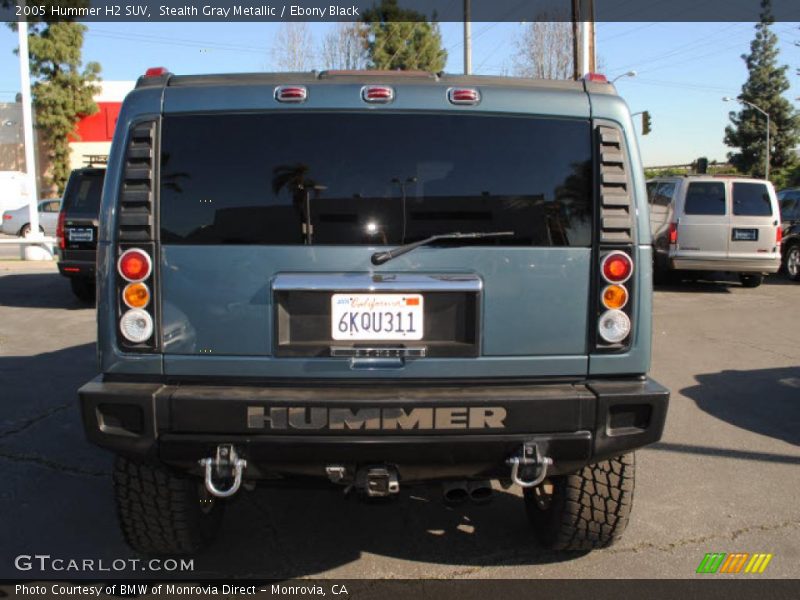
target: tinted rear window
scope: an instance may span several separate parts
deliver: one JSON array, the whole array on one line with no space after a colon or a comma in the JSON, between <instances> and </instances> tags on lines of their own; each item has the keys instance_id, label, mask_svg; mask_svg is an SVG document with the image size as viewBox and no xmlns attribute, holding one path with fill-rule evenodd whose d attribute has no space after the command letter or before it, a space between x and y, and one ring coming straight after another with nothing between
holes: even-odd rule
<instances>
[{"instance_id":1,"label":"tinted rear window","mask_svg":"<svg viewBox=\"0 0 800 600\"><path fill-rule=\"evenodd\" d=\"M486 245L588 246L591 241L591 138L588 120L575 120L442 114L285 113L277 114L170 116L163 119L160 186L162 241L166 243L215 244L302 244L395 245L446 232L514 231L513 237L479 241Z\"/></svg>"},{"instance_id":2,"label":"tinted rear window","mask_svg":"<svg viewBox=\"0 0 800 600\"><path fill-rule=\"evenodd\" d=\"M685 214L694 215L726 215L725 190L725 184L722 182L693 182L688 185L685 202L684 210Z\"/></svg>"},{"instance_id":3,"label":"tinted rear window","mask_svg":"<svg viewBox=\"0 0 800 600\"><path fill-rule=\"evenodd\" d=\"M735 182L733 185L733 211L734 215L747 216L770 216L773 214L771 201L766 184L745 182Z\"/></svg>"},{"instance_id":4,"label":"tinted rear window","mask_svg":"<svg viewBox=\"0 0 800 600\"><path fill-rule=\"evenodd\" d=\"M69 212L96 216L99 212L102 190L104 181L105 171L92 171L88 172L76 172L71 175L66 188L64 198L65 209Z\"/></svg>"}]
</instances>

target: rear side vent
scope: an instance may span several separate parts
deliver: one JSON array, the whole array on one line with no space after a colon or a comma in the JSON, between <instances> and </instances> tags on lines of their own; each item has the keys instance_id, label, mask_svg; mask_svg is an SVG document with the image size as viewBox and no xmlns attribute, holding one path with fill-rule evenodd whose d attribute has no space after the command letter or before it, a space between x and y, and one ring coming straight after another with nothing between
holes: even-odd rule
<instances>
[{"instance_id":1,"label":"rear side vent","mask_svg":"<svg viewBox=\"0 0 800 600\"><path fill-rule=\"evenodd\" d=\"M155 121L145 121L133 126L126 151L123 179L119 202L118 226L119 230L119 242L141 242L152 241L154 228L153 201L154 142L157 125Z\"/></svg>"},{"instance_id":2,"label":"rear side vent","mask_svg":"<svg viewBox=\"0 0 800 600\"><path fill-rule=\"evenodd\" d=\"M612 126L597 126L597 134L599 150L600 199L601 203L600 220L600 244L633 244L633 210L631 181L627 172L625 147L621 132Z\"/></svg>"}]
</instances>

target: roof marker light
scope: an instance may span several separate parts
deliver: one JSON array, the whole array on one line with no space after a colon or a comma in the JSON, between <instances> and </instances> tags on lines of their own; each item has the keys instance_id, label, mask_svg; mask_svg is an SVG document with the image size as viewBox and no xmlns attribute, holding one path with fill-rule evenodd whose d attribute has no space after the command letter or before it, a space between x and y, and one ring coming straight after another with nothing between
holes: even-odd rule
<instances>
[{"instance_id":1,"label":"roof marker light","mask_svg":"<svg viewBox=\"0 0 800 600\"><path fill-rule=\"evenodd\" d=\"M593 73L591 72L586 74L583 78L586 81L594 83L609 83L605 75L598 73Z\"/></svg>"},{"instance_id":2,"label":"roof marker light","mask_svg":"<svg viewBox=\"0 0 800 600\"><path fill-rule=\"evenodd\" d=\"M361 94L362 98L365 102L383 104L392 102L394 98L394 91L392 87L379 85L370 85L362 87Z\"/></svg>"},{"instance_id":3,"label":"roof marker light","mask_svg":"<svg viewBox=\"0 0 800 600\"><path fill-rule=\"evenodd\" d=\"M450 103L458 105L474 105L480 103L480 94L478 90L473 88L450 88L447 93L448 99Z\"/></svg>"},{"instance_id":4,"label":"roof marker light","mask_svg":"<svg viewBox=\"0 0 800 600\"><path fill-rule=\"evenodd\" d=\"M144 77L149 78L159 77L165 75L169 73L168 69L164 67L151 67L146 70Z\"/></svg>"},{"instance_id":5,"label":"roof marker light","mask_svg":"<svg viewBox=\"0 0 800 600\"><path fill-rule=\"evenodd\" d=\"M305 102L308 96L307 88L305 86L295 85L287 85L283 86L279 86L275 88L274 96L277 101L287 103L300 103Z\"/></svg>"}]
</instances>

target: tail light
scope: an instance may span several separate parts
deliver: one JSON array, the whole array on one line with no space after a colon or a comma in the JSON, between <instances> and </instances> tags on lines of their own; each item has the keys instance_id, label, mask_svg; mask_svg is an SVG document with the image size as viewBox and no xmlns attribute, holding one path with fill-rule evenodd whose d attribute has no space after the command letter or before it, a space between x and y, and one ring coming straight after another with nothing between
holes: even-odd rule
<instances>
[{"instance_id":1,"label":"tail light","mask_svg":"<svg viewBox=\"0 0 800 600\"><path fill-rule=\"evenodd\" d=\"M153 264L149 252L142 248L134 247L125 250L121 253L117 262L117 269L120 279L117 286L118 298L119 330L126 348L150 351L155 344L152 340L155 331L153 305L150 291L151 287L146 282L152 282L153 270Z\"/></svg>"},{"instance_id":2,"label":"tail light","mask_svg":"<svg viewBox=\"0 0 800 600\"><path fill-rule=\"evenodd\" d=\"M676 245L678 241L678 234L677 223L670 223L669 230L669 245Z\"/></svg>"},{"instance_id":3,"label":"tail light","mask_svg":"<svg viewBox=\"0 0 800 600\"><path fill-rule=\"evenodd\" d=\"M619 251L608 253L603 259L601 265L601 270L604 278L610 283L622 283L626 281L631 277L633 270L633 263L630 257L626 253Z\"/></svg>"},{"instance_id":4,"label":"tail light","mask_svg":"<svg viewBox=\"0 0 800 600\"><path fill-rule=\"evenodd\" d=\"M631 293L629 289L632 283L628 283L634 273L634 264L630 254L621 250L613 250L604 254L601 259L600 266L601 285L605 284L600 293L598 311L598 326L597 333L599 337L598 344L599 349L616 350L624 346L632 331L631 310L630 301Z\"/></svg>"},{"instance_id":5,"label":"tail light","mask_svg":"<svg viewBox=\"0 0 800 600\"><path fill-rule=\"evenodd\" d=\"M57 224L56 232L56 236L58 241L58 245L60 249L64 250L66 246L65 235L65 212L62 210L59 214Z\"/></svg>"},{"instance_id":6,"label":"tail light","mask_svg":"<svg viewBox=\"0 0 800 600\"><path fill-rule=\"evenodd\" d=\"M3 219L6 220L10 220L14 217L12 215L6 214L4 212Z\"/></svg>"},{"instance_id":7,"label":"tail light","mask_svg":"<svg viewBox=\"0 0 800 600\"><path fill-rule=\"evenodd\" d=\"M145 280L152 273L152 263L148 254L142 250L135 248L124 251L118 261L118 270L121 276L126 280L130 282L139 282Z\"/></svg>"},{"instance_id":8,"label":"tail light","mask_svg":"<svg viewBox=\"0 0 800 600\"><path fill-rule=\"evenodd\" d=\"M783 234L781 225L778 225L776 229L776 244L780 245L782 241Z\"/></svg>"},{"instance_id":9,"label":"tail light","mask_svg":"<svg viewBox=\"0 0 800 600\"><path fill-rule=\"evenodd\" d=\"M388 103L393 101L394 97L394 92L393 87L377 85L369 85L362 88L361 96L364 101L370 103Z\"/></svg>"}]
</instances>

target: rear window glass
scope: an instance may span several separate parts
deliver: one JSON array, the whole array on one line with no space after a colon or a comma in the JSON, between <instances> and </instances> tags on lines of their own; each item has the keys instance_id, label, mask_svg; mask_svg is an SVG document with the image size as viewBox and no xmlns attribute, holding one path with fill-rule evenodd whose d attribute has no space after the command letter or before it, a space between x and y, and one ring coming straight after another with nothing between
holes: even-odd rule
<instances>
[{"instance_id":1,"label":"rear window glass","mask_svg":"<svg viewBox=\"0 0 800 600\"><path fill-rule=\"evenodd\" d=\"M694 215L726 215L725 190L725 184L722 182L693 182L688 185L685 202L684 210L685 214Z\"/></svg>"},{"instance_id":2,"label":"rear window glass","mask_svg":"<svg viewBox=\"0 0 800 600\"><path fill-rule=\"evenodd\" d=\"M162 123L160 198L162 237L164 243L296 245L300 244L395 245L442 233L512 231L514 236L477 241L483 245L588 246L591 242L592 151L589 122L580 120L441 114L415 114L309 113L167 116Z\"/></svg>"},{"instance_id":3,"label":"rear window glass","mask_svg":"<svg viewBox=\"0 0 800 600\"><path fill-rule=\"evenodd\" d=\"M100 204L105 173L105 171L92 171L90 172L76 172L72 174L68 182L64 197L65 207L69 212L90 214L95 215L99 213Z\"/></svg>"},{"instance_id":4,"label":"rear window glass","mask_svg":"<svg viewBox=\"0 0 800 600\"><path fill-rule=\"evenodd\" d=\"M770 216L773 214L771 201L767 186L761 183L741 182L735 182L733 185L733 211L734 215L747 216Z\"/></svg>"},{"instance_id":5,"label":"rear window glass","mask_svg":"<svg viewBox=\"0 0 800 600\"><path fill-rule=\"evenodd\" d=\"M670 203L675 190L675 184L670 182L652 182L647 184L648 186L648 197L651 205L664 206L668 206Z\"/></svg>"}]
</instances>

